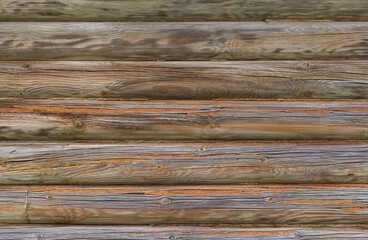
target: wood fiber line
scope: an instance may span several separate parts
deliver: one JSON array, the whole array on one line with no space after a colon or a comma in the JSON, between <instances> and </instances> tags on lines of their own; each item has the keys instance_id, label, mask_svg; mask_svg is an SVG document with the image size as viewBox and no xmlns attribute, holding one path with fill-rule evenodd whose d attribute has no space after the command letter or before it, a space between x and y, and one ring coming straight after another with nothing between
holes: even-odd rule
<instances>
[{"instance_id":1,"label":"wood fiber line","mask_svg":"<svg viewBox=\"0 0 368 240\"><path fill-rule=\"evenodd\" d=\"M76 61L52 62L0 62L0 97L31 98L106 98L162 100L168 99L177 100L192 100L270 98L315 99L368 99L368 61L255 61L233 62L116 62L104 61L82 62Z\"/></svg>"},{"instance_id":2,"label":"wood fiber line","mask_svg":"<svg viewBox=\"0 0 368 240\"><path fill-rule=\"evenodd\" d=\"M103 187L91 186L87 187L75 186L31 186L28 195L27 215L30 223L88 224L166 224L183 223L198 224L203 223L258 224L314 224L318 225L335 224L367 224L368 218L368 185L324 185L259 185L185 186L149 186L145 187L129 186L114 187L110 186ZM25 201L24 194L19 196L20 191L25 192L29 187L0 186L0 201L7 201L8 208L0 208L0 222L8 222L27 223L26 219L22 218L16 220L14 216L24 213L24 209L18 209L19 202Z\"/></svg>"},{"instance_id":3,"label":"wood fiber line","mask_svg":"<svg viewBox=\"0 0 368 240\"><path fill-rule=\"evenodd\" d=\"M232 143L139 143L117 144L45 143L0 143L0 184L89 184L93 185L110 184L142 184L146 185L167 184L201 184L278 183L368 183L368 144L351 142L320 142L310 143L306 142L290 143Z\"/></svg>"},{"instance_id":4,"label":"wood fiber line","mask_svg":"<svg viewBox=\"0 0 368 240\"><path fill-rule=\"evenodd\" d=\"M157 101L106 101L77 99L73 100L38 100L0 99L0 140L35 140L39 141L62 140L192 140L200 141L211 140L355 140L368 140L368 109L366 101L292 101Z\"/></svg>"},{"instance_id":5,"label":"wood fiber line","mask_svg":"<svg viewBox=\"0 0 368 240\"><path fill-rule=\"evenodd\" d=\"M99 0L35 0L31 1L25 0L2 0L0 3L1 14L0 15L0 21L260 21L272 19L277 20L315 20L358 21L368 21L368 16L367 11L368 5L367 1L363 0L258 0L219 0L213 1L193 0L189 1L169 0L154 0L150 1L138 0L111 1Z\"/></svg>"},{"instance_id":6,"label":"wood fiber line","mask_svg":"<svg viewBox=\"0 0 368 240\"><path fill-rule=\"evenodd\" d=\"M142 23L117 23L113 22L103 23L35 23L20 22L16 23L0 23L0 60L180 60L278 60L349 59L368 59L368 22L225 22L210 22Z\"/></svg>"},{"instance_id":7,"label":"wood fiber line","mask_svg":"<svg viewBox=\"0 0 368 240\"><path fill-rule=\"evenodd\" d=\"M52 240L70 240L81 239L96 240L105 239L108 235L108 239L114 240L129 239L136 239L149 240L156 239L163 240L186 239L209 240L207 239L218 240L228 239L231 240L244 240L244 238L251 240L260 240L299 239L303 240L316 239L364 239L368 237L368 230L364 228L349 227L339 228L290 227L276 228L268 227L258 228L202 227L181 226L171 227L128 226L60 226L46 225L10 226L4 225L0 227L0 238L4 240L12 240L16 239L33 240L37 239Z\"/></svg>"}]
</instances>

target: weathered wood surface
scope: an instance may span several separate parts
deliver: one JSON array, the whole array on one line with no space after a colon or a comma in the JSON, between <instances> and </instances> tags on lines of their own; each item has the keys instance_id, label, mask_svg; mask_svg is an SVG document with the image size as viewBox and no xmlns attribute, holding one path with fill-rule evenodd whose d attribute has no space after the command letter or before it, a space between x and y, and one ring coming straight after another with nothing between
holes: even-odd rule
<instances>
[{"instance_id":1,"label":"weathered wood surface","mask_svg":"<svg viewBox=\"0 0 368 240\"><path fill-rule=\"evenodd\" d=\"M83 99L67 100L40 100L0 99L0 140L130 140L277 140L368 140L368 112L367 101L277 101L133 101L108 101Z\"/></svg>"},{"instance_id":2,"label":"weathered wood surface","mask_svg":"<svg viewBox=\"0 0 368 240\"><path fill-rule=\"evenodd\" d=\"M25 0L2 0L0 3L1 14L0 15L0 21L213 21L264 20L268 19L291 20L335 20L364 21L368 20L368 16L367 12L368 4L365 0L276 0L221 0L211 1L193 0L189 1L171 0L155 0L151 1L137 0L112 1L100 0L35 0L31 1Z\"/></svg>"},{"instance_id":3,"label":"weathered wood surface","mask_svg":"<svg viewBox=\"0 0 368 240\"><path fill-rule=\"evenodd\" d=\"M188 186L153 186L141 187L131 186L119 187L37 186L0 186L0 198L5 191L7 205L18 205L18 201L23 201L23 209L13 208L13 213L7 208L0 208L0 218L2 222L36 223L91 224L153 224L188 223L192 224L201 223L261 224L368 224L368 185L324 185L256 185ZM24 214L27 219L14 219L14 215ZM24 195L18 196L20 191L24 191Z\"/></svg>"},{"instance_id":4,"label":"weathered wood surface","mask_svg":"<svg viewBox=\"0 0 368 240\"><path fill-rule=\"evenodd\" d=\"M230 60L309 59L368 59L368 22L272 22L237 22L151 23L33 23L21 22L23 23L0 23L0 60L143 60Z\"/></svg>"},{"instance_id":5,"label":"weathered wood surface","mask_svg":"<svg viewBox=\"0 0 368 240\"><path fill-rule=\"evenodd\" d=\"M9 187L0 187L0 223L27 223L27 215L26 211L27 199L27 195L28 191L27 187L7 186Z\"/></svg>"},{"instance_id":6,"label":"weathered wood surface","mask_svg":"<svg viewBox=\"0 0 368 240\"><path fill-rule=\"evenodd\" d=\"M58 97L71 98L94 98L153 99L199 99L203 100L220 99L273 98L320 99L368 99L368 61L256 61L234 62L114 62L107 61L83 62L74 61L59 62L0 62L0 97L39 98L54 98Z\"/></svg>"},{"instance_id":7,"label":"weathered wood surface","mask_svg":"<svg viewBox=\"0 0 368 240\"><path fill-rule=\"evenodd\" d=\"M154 185L159 184L228 184L253 183L368 183L368 143L340 142L270 143L233 143L200 143L196 144L186 143L140 143L118 144L22 143L0 143L0 184L134 184Z\"/></svg>"},{"instance_id":8,"label":"weathered wood surface","mask_svg":"<svg viewBox=\"0 0 368 240\"><path fill-rule=\"evenodd\" d=\"M134 239L149 240L157 239L166 240L185 239L206 240L210 239L215 240L221 240L225 239L236 240L267 240L290 239L310 240L311 239L368 239L368 229L364 228L352 227L335 228L292 227L275 228L269 227L258 228L240 227L233 228L225 227L198 227L186 226L164 227L134 226L66 226L44 225L12 226L4 225L0 227L0 238L3 240L62 240L89 239L93 240L108 239L118 240L125 239Z\"/></svg>"}]
</instances>

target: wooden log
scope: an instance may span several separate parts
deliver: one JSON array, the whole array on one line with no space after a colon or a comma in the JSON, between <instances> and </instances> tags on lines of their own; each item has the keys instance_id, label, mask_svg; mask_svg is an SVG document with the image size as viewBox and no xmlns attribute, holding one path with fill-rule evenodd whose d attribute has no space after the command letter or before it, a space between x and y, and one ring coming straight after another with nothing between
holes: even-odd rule
<instances>
[{"instance_id":1,"label":"wooden log","mask_svg":"<svg viewBox=\"0 0 368 240\"><path fill-rule=\"evenodd\" d=\"M53 98L58 97L71 98L93 98L148 99L183 99L187 100L194 99L208 100L215 99L277 98L316 99L368 99L368 68L368 61L255 61L233 62L113 62L106 61L90 62L78 62L74 61L62 62L34 62L0 62L0 97L41 98Z\"/></svg>"},{"instance_id":2,"label":"wooden log","mask_svg":"<svg viewBox=\"0 0 368 240\"><path fill-rule=\"evenodd\" d=\"M270 227L257 228L241 227L198 227L186 226L164 227L134 226L83 226L27 225L14 226L2 225L0 228L0 238L3 240L13 240L17 239L30 240L34 240L38 239L49 240L61 239L66 240L85 239L92 240L109 239L113 240L130 239L153 240L151 239L165 240L186 239L209 240L221 240L225 239L234 240L241 240L245 239L250 240L308 239L364 239L368 238L368 231L366 228L350 227L344 227L340 228L332 227L280 227L276 228Z\"/></svg>"},{"instance_id":3,"label":"wooden log","mask_svg":"<svg viewBox=\"0 0 368 240\"><path fill-rule=\"evenodd\" d=\"M269 23L261 22L238 22L144 23L33 23L21 22L23 23L0 23L0 60L161 60L233 60L306 59L310 60L315 59L368 59L368 22L338 22L273 22Z\"/></svg>"},{"instance_id":4,"label":"wooden log","mask_svg":"<svg viewBox=\"0 0 368 240\"><path fill-rule=\"evenodd\" d=\"M28 187L9 186L5 187L1 186L0 189L0 223L28 223L27 208Z\"/></svg>"},{"instance_id":5,"label":"wooden log","mask_svg":"<svg viewBox=\"0 0 368 240\"><path fill-rule=\"evenodd\" d=\"M35 0L31 1L25 0L1 0L0 5L1 10L0 21L223 21L254 20L254 21L271 19L280 20L329 20L368 21L368 16L367 12L368 4L366 0L321 0L317 1L311 0L248 0L244 1L236 0L227 0L205 1L196 0L192 1L158 0L149 1L139 0L110 1L98 0L91 1L87 0Z\"/></svg>"},{"instance_id":6,"label":"wooden log","mask_svg":"<svg viewBox=\"0 0 368 240\"><path fill-rule=\"evenodd\" d=\"M92 186L88 187L74 186L24 186L23 191L28 193L26 198L17 196L20 187L4 186L0 187L0 192L6 191L12 198L5 198L10 207L13 202L23 201L24 210L14 208L14 214L26 213L27 219L18 219L19 223L96 224L156 224L185 223L196 224L205 223L258 224L288 224L292 225L301 224L368 224L368 185L231 185L209 186L156 186L138 187L134 186L104 187ZM14 219L14 215L5 215L11 210L0 208L0 214L2 223Z\"/></svg>"},{"instance_id":7,"label":"wooden log","mask_svg":"<svg viewBox=\"0 0 368 240\"><path fill-rule=\"evenodd\" d=\"M306 101L293 102L287 101L195 101L106 101L77 99L73 100L40 100L0 99L0 140L7 140L140 140L257 140L368 140L368 110L366 101L334 101L330 102Z\"/></svg>"},{"instance_id":8,"label":"wooden log","mask_svg":"<svg viewBox=\"0 0 368 240\"><path fill-rule=\"evenodd\" d=\"M137 143L121 144L43 143L0 143L0 184L133 184L155 185L160 184L204 184L279 183L368 183L368 144L356 142L333 142L261 143L249 143L233 142L229 143Z\"/></svg>"}]
</instances>

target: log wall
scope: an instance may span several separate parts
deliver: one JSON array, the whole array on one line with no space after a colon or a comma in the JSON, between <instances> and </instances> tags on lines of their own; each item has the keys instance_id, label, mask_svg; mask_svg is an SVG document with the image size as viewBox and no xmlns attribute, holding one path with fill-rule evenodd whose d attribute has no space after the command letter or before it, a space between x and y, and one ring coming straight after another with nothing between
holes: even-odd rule
<instances>
[{"instance_id":1,"label":"log wall","mask_svg":"<svg viewBox=\"0 0 368 240\"><path fill-rule=\"evenodd\" d=\"M368 210L368 0L205 0L2 0L0 4L0 239L246 239L367 239Z\"/></svg>"}]
</instances>

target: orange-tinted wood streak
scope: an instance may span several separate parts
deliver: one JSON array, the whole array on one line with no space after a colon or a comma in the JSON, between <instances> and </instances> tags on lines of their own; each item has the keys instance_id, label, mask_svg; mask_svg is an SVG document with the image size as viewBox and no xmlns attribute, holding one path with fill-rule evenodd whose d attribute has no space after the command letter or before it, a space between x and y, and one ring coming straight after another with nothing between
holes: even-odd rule
<instances>
[{"instance_id":1,"label":"orange-tinted wood streak","mask_svg":"<svg viewBox=\"0 0 368 240\"><path fill-rule=\"evenodd\" d=\"M331 22L223 22L159 23L155 22L143 23L116 23L112 22L104 23L35 23L20 22L16 23L0 23L0 60L143 60L169 60L173 61L216 60L287 60L368 59L368 22L343 22L339 23Z\"/></svg>"},{"instance_id":2,"label":"orange-tinted wood streak","mask_svg":"<svg viewBox=\"0 0 368 240\"><path fill-rule=\"evenodd\" d=\"M202 140L337 140L368 140L368 110L366 101L300 102L246 101L110 101L86 100L38 100L0 99L0 139L5 140Z\"/></svg>"},{"instance_id":3,"label":"orange-tinted wood streak","mask_svg":"<svg viewBox=\"0 0 368 240\"><path fill-rule=\"evenodd\" d=\"M110 98L133 99L187 99L200 99L204 100L219 99L274 98L319 99L368 99L367 61L358 61L257 61L231 62L142 62L96 61L80 62L76 61L26 62L1 62L0 67L0 97L37 98L55 98L59 97L72 98Z\"/></svg>"},{"instance_id":4,"label":"orange-tinted wood streak","mask_svg":"<svg viewBox=\"0 0 368 240\"><path fill-rule=\"evenodd\" d=\"M311 227L267 227L260 228L238 227L234 228L228 227L204 227L182 226L161 227L139 226L77 226L43 225L19 225L15 226L3 225L0 228L0 238L4 240L11 240L18 239L33 240L38 237L47 240L63 239L68 240L80 239L95 240L106 239L106 235L110 240L133 239L151 240L154 239L162 240L173 239L221 240L225 239L234 240L244 240L245 237L248 240L275 240L286 239L290 240L299 239L305 240L312 239L366 239L368 235L368 231L366 228L348 227L341 228Z\"/></svg>"},{"instance_id":5,"label":"orange-tinted wood streak","mask_svg":"<svg viewBox=\"0 0 368 240\"><path fill-rule=\"evenodd\" d=\"M92 2L88 0L35 0L31 1L25 0L2 0L0 3L1 12L0 21L57 21L61 22L70 21L161 21L252 21L263 21L267 19L286 20L311 20L368 21L368 15L365 10L368 8L368 3L364 0L353 0L349 1L335 0L321 0L317 1L311 0L249 0L245 1L233 0L223 0L209 1L193 0L189 1L161 0L148 1L142 0L132 0L116 1L94 0Z\"/></svg>"},{"instance_id":6,"label":"orange-tinted wood streak","mask_svg":"<svg viewBox=\"0 0 368 240\"><path fill-rule=\"evenodd\" d=\"M0 186L0 193L6 192L12 198L11 202L18 201L27 201L23 206L28 220L18 218L18 223L57 223L80 224L151 224L188 223L192 224L201 223L264 224L367 224L368 214L368 185L329 185L248 185L242 186L236 185L204 186L154 186L140 187L136 186L114 187L109 186L103 187L51 186L25 187L20 187L16 190L7 186ZM1 218L1 222L9 222L13 215L6 215ZM23 188L24 193L28 191L27 198L15 194ZM8 212L13 209L11 203Z\"/></svg>"},{"instance_id":7,"label":"orange-tinted wood streak","mask_svg":"<svg viewBox=\"0 0 368 240\"><path fill-rule=\"evenodd\" d=\"M138 184L228 184L253 183L368 183L368 144L363 142L348 142L250 143L228 142L218 143L132 143L128 144L32 143L16 143L0 143L0 184Z\"/></svg>"}]
</instances>

